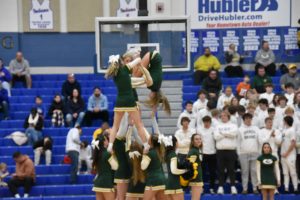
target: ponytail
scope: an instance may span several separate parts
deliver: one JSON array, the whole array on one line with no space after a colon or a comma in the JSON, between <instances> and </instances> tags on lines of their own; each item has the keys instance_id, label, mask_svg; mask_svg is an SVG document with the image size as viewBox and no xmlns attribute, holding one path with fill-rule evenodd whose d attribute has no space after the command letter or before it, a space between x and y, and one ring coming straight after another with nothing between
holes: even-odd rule
<instances>
[{"instance_id":1,"label":"ponytail","mask_svg":"<svg viewBox=\"0 0 300 200\"><path fill-rule=\"evenodd\" d=\"M120 67L120 61L115 61L110 63L108 68L105 74L105 78L108 79L116 76Z\"/></svg>"}]
</instances>

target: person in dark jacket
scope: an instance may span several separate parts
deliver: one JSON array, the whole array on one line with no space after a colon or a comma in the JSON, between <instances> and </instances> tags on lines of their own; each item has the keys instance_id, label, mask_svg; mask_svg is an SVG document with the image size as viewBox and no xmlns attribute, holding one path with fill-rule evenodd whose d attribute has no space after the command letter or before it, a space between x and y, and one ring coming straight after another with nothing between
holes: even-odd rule
<instances>
[{"instance_id":1,"label":"person in dark jacket","mask_svg":"<svg viewBox=\"0 0 300 200\"><path fill-rule=\"evenodd\" d=\"M84 109L85 109L85 105L84 101L80 95L78 90L74 88L72 94L70 98L67 102L66 106L67 112L66 118L66 122L69 127L72 126L73 126L73 121L76 120L75 125L75 127L79 125L80 126L85 114Z\"/></svg>"},{"instance_id":2,"label":"person in dark jacket","mask_svg":"<svg viewBox=\"0 0 300 200\"><path fill-rule=\"evenodd\" d=\"M0 81L0 111L3 112L3 116L4 120L10 119L9 118L9 102L8 93L6 89L4 89L2 84Z\"/></svg>"},{"instance_id":3,"label":"person in dark jacket","mask_svg":"<svg viewBox=\"0 0 300 200\"><path fill-rule=\"evenodd\" d=\"M0 57L0 81L2 84L3 88L7 90L8 92L8 96L10 97L11 95L11 91L9 82L12 80L12 77L9 71L10 70L8 70L4 67L4 63L2 59Z\"/></svg>"},{"instance_id":4,"label":"person in dark jacket","mask_svg":"<svg viewBox=\"0 0 300 200\"><path fill-rule=\"evenodd\" d=\"M66 103L67 101L71 96L74 89L77 89L80 95L81 93L81 86L79 82L75 79L75 75L73 74L68 74L67 79L63 84L61 93Z\"/></svg>"},{"instance_id":5,"label":"person in dark jacket","mask_svg":"<svg viewBox=\"0 0 300 200\"><path fill-rule=\"evenodd\" d=\"M24 123L25 133L28 139L28 144L31 145L32 145L39 140L42 139L42 134L43 124L44 122L42 117L38 114L38 112L36 108L32 108L30 114L26 119Z\"/></svg>"},{"instance_id":6,"label":"person in dark jacket","mask_svg":"<svg viewBox=\"0 0 300 200\"><path fill-rule=\"evenodd\" d=\"M45 159L46 165L50 165L51 164L52 150L53 141L51 137L49 136L48 136L34 143L33 147L34 151L34 164L39 166L40 160L41 155L45 155Z\"/></svg>"},{"instance_id":7,"label":"person in dark jacket","mask_svg":"<svg viewBox=\"0 0 300 200\"><path fill-rule=\"evenodd\" d=\"M58 95L55 95L51 105L49 109L48 115L51 116L51 120L53 128L54 127L60 127L64 125L64 120L65 106L62 100L60 95L56 94Z\"/></svg>"},{"instance_id":8,"label":"person in dark jacket","mask_svg":"<svg viewBox=\"0 0 300 200\"><path fill-rule=\"evenodd\" d=\"M217 102L218 97L222 89L222 84L221 80L218 76L218 72L215 70L210 70L209 75L209 76L204 79L202 85L202 89L206 91L208 93L209 97L209 99L214 101Z\"/></svg>"}]
</instances>

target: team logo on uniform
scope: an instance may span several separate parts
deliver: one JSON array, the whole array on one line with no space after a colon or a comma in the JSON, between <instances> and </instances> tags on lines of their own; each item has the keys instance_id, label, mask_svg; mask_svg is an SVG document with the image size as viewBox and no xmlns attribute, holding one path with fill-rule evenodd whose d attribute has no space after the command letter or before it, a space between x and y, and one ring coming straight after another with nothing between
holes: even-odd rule
<instances>
[{"instance_id":1,"label":"team logo on uniform","mask_svg":"<svg viewBox=\"0 0 300 200\"><path fill-rule=\"evenodd\" d=\"M265 165L269 165L273 164L273 160L271 159L265 159L262 161Z\"/></svg>"}]
</instances>

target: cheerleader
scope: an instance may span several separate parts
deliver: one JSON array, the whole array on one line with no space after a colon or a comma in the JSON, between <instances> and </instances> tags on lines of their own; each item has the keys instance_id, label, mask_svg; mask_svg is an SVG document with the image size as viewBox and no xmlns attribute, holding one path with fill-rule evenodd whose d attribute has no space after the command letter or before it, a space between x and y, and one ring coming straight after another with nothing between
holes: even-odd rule
<instances>
[{"instance_id":1,"label":"cheerleader","mask_svg":"<svg viewBox=\"0 0 300 200\"><path fill-rule=\"evenodd\" d=\"M188 155L188 159L192 162L196 162L198 165L198 174L196 178L190 181L189 186L191 186L192 193L191 194L192 197L191 200L200 200L201 195L203 188L202 170L201 167L201 153L202 143L201 136L198 134L193 134L191 138L191 142L190 149Z\"/></svg>"},{"instance_id":2,"label":"cheerleader","mask_svg":"<svg viewBox=\"0 0 300 200\"><path fill-rule=\"evenodd\" d=\"M165 194L169 196L167 197L172 200L184 200L184 194L180 184L180 177L179 175L183 174L187 171L183 169L178 169L177 166L178 161L176 153L176 149L178 145L178 144L177 140L175 136L171 136L164 139L164 144L166 148L166 159L168 174L168 178L166 183L166 187Z\"/></svg>"},{"instance_id":3,"label":"cheerleader","mask_svg":"<svg viewBox=\"0 0 300 200\"><path fill-rule=\"evenodd\" d=\"M116 160L114 158L107 150L108 145L109 143L109 139L107 134L102 134L98 136L98 137L93 143L93 161L92 165L93 167L97 172L97 174L94 180L94 186L92 190L97 193L96 194L96 199L99 200L114 200L115 198L115 194L113 180L113 170L115 170L118 168L118 164Z\"/></svg>"},{"instance_id":4,"label":"cheerleader","mask_svg":"<svg viewBox=\"0 0 300 200\"><path fill-rule=\"evenodd\" d=\"M258 183L262 193L263 199L264 200L274 200L274 193L276 189L276 188L280 186L280 174L278 160L275 156L272 155L272 151L271 147L269 143L264 143L262 147L262 155L258 157L256 167L257 165L257 177Z\"/></svg>"},{"instance_id":5,"label":"cheerleader","mask_svg":"<svg viewBox=\"0 0 300 200\"><path fill-rule=\"evenodd\" d=\"M146 172L146 181L145 179L146 185L144 195L144 200L151 200L155 197L156 199L163 200L165 199L164 191L165 189L165 178L162 166L162 163L164 159L164 152L162 142L158 134L154 134L150 137L149 142L150 148L149 152L143 155L141 165L141 169Z\"/></svg>"},{"instance_id":6,"label":"cheerleader","mask_svg":"<svg viewBox=\"0 0 300 200\"><path fill-rule=\"evenodd\" d=\"M147 142L145 129L141 120L140 117L136 102L136 98L133 91L131 83L130 75L132 70L134 66L138 66L147 78L147 82L150 86L152 84L151 77L146 71L148 71L145 68L141 67L140 63L141 59L137 58L133 61L131 61L132 57L128 56L124 56L119 60L119 55L115 56L110 56L109 61L110 65L106 73L105 78L113 78L117 88L118 92L117 98L114 110L114 120L112 130L110 136L110 142L108 148L109 153L112 150L113 144L123 116L125 112L128 112L135 125L142 140L145 150L149 149L149 146Z\"/></svg>"},{"instance_id":7,"label":"cheerleader","mask_svg":"<svg viewBox=\"0 0 300 200\"><path fill-rule=\"evenodd\" d=\"M142 148L137 142L133 142L130 147L130 151L128 151L129 165L131 170L131 175L128 188L126 195L126 200L142 200L144 196L145 186L145 175L141 168L142 154L143 153Z\"/></svg>"}]
</instances>

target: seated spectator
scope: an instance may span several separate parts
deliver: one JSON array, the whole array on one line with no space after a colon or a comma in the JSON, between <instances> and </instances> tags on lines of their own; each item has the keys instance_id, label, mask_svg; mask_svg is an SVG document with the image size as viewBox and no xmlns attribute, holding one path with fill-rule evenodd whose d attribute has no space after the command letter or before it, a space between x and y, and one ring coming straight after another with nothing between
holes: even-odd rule
<instances>
[{"instance_id":1,"label":"seated spectator","mask_svg":"<svg viewBox=\"0 0 300 200\"><path fill-rule=\"evenodd\" d=\"M77 181L77 177L78 167L79 157L80 147L82 144L80 140L80 135L82 134L82 130L80 126L77 126L77 127L70 129L67 135L66 144L66 152L69 158L71 158L71 165L70 178L70 182L71 184L75 184Z\"/></svg>"},{"instance_id":2,"label":"seated spectator","mask_svg":"<svg viewBox=\"0 0 300 200\"><path fill-rule=\"evenodd\" d=\"M79 82L75 79L75 75L73 74L68 74L67 76L67 80L63 83L62 90L62 92L61 92L64 99L66 102L69 99L72 94L74 89L77 89L80 95L81 95L81 86Z\"/></svg>"},{"instance_id":3,"label":"seated spectator","mask_svg":"<svg viewBox=\"0 0 300 200\"><path fill-rule=\"evenodd\" d=\"M23 154L19 152L16 152L13 154L13 158L16 164L15 172L16 173L12 174L12 178L9 180L8 185L10 191L13 195L16 198L20 198L20 195L18 193L18 188L22 186L24 187L24 198L28 198L29 196L30 191L35 182L35 169L34 165L32 161L27 155L23 155Z\"/></svg>"},{"instance_id":4,"label":"seated spectator","mask_svg":"<svg viewBox=\"0 0 300 200\"><path fill-rule=\"evenodd\" d=\"M190 119L187 117L183 117L181 120L181 128L175 132L175 137L177 138L178 144L178 156L179 160L183 160L186 159L189 149L192 135L196 133L196 130L194 129L190 129L189 127Z\"/></svg>"},{"instance_id":5,"label":"seated spectator","mask_svg":"<svg viewBox=\"0 0 300 200\"><path fill-rule=\"evenodd\" d=\"M184 117L188 117L190 119L189 128L194 129L196 128L196 116L194 112L193 114L193 103L191 101L187 101L185 105L185 109L179 116L177 122L177 127L179 130L182 126L181 123L181 119Z\"/></svg>"},{"instance_id":6,"label":"seated spectator","mask_svg":"<svg viewBox=\"0 0 300 200\"><path fill-rule=\"evenodd\" d=\"M288 83L292 83L294 86L296 91L298 92L300 88L300 74L297 73L297 65L295 64L290 64L288 67L288 73L285 74L281 76L280 81L281 88L285 91L286 90L285 85Z\"/></svg>"},{"instance_id":7,"label":"seated spectator","mask_svg":"<svg viewBox=\"0 0 300 200\"><path fill-rule=\"evenodd\" d=\"M285 89L286 93L284 95L287 99L288 100L287 104L288 106L292 106L294 104L294 100L295 92L294 85L292 83L288 83L285 85Z\"/></svg>"},{"instance_id":8,"label":"seated spectator","mask_svg":"<svg viewBox=\"0 0 300 200\"><path fill-rule=\"evenodd\" d=\"M43 100L41 96L36 96L35 99L35 106L33 107L37 108L37 110L40 116L43 116L41 117L45 118L46 112L46 107L43 103Z\"/></svg>"},{"instance_id":9,"label":"seated spectator","mask_svg":"<svg viewBox=\"0 0 300 200\"><path fill-rule=\"evenodd\" d=\"M0 163L0 187L7 187L7 183L5 181L4 183L4 178L6 178L9 174L9 172L8 172L6 163L2 163L4 162Z\"/></svg>"},{"instance_id":10,"label":"seated spectator","mask_svg":"<svg viewBox=\"0 0 300 200\"><path fill-rule=\"evenodd\" d=\"M28 141L27 141L29 145L33 145L37 141L42 139L42 131L44 120L43 122L43 117L42 117L37 113L37 109L32 107L30 115L26 118L24 123L25 133L28 139Z\"/></svg>"},{"instance_id":11,"label":"seated spectator","mask_svg":"<svg viewBox=\"0 0 300 200\"><path fill-rule=\"evenodd\" d=\"M111 127L109 126L108 122L103 122L100 128L96 129L93 134L93 141L94 139L95 141L98 136L99 135L103 133Z\"/></svg>"},{"instance_id":12,"label":"seated spectator","mask_svg":"<svg viewBox=\"0 0 300 200\"><path fill-rule=\"evenodd\" d=\"M3 88L1 81L0 84L0 111L3 112L3 118L4 120L8 120L9 118L9 99L7 90Z\"/></svg>"},{"instance_id":13,"label":"seated spectator","mask_svg":"<svg viewBox=\"0 0 300 200\"><path fill-rule=\"evenodd\" d=\"M24 83L26 83L27 88L31 88L32 86L32 82L30 72L30 67L29 63L23 56L22 52L17 52L16 54L16 58L12 60L11 61L9 65L9 69L12 76L12 87L14 87L15 82L20 81L21 81Z\"/></svg>"},{"instance_id":14,"label":"seated spectator","mask_svg":"<svg viewBox=\"0 0 300 200\"><path fill-rule=\"evenodd\" d=\"M45 163L46 165L50 165L51 164L52 154L52 148L53 142L52 138L48 136L49 137L44 137L44 138L34 143L33 147L34 151L34 163L35 165L39 165L40 163L40 159L41 155L45 155Z\"/></svg>"},{"instance_id":15,"label":"seated spectator","mask_svg":"<svg viewBox=\"0 0 300 200\"><path fill-rule=\"evenodd\" d=\"M225 105L230 105L231 101L231 100L234 96L232 92L232 88L229 86L228 85L225 89L224 93L222 94L221 95L218 99L217 105L217 109L222 110Z\"/></svg>"},{"instance_id":16,"label":"seated spectator","mask_svg":"<svg viewBox=\"0 0 300 200\"><path fill-rule=\"evenodd\" d=\"M73 121L76 120L75 124L75 128L77 126L80 126L85 114L84 109L85 109L85 105L84 101L80 95L78 90L76 89L74 89L72 94L68 100L66 106L67 113L66 118L66 122L69 127L73 126Z\"/></svg>"},{"instance_id":17,"label":"seated spectator","mask_svg":"<svg viewBox=\"0 0 300 200\"><path fill-rule=\"evenodd\" d=\"M242 70L241 64L243 59L236 50L236 46L234 44L230 44L229 47L228 51L225 52L225 59L227 63L227 66L225 67L225 71L228 77L243 77L244 75L243 68Z\"/></svg>"},{"instance_id":18,"label":"seated spectator","mask_svg":"<svg viewBox=\"0 0 300 200\"><path fill-rule=\"evenodd\" d=\"M236 93L238 96L240 100L242 98L245 97L246 93L250 88L251 87L250 82L250 77L247 75L245 75L243 81L238 84L236 88Z\"/></svg>"},{"instance_id":19,"label":"seated spectator","mask_svg":"<svg viewBox=\"0 0 300 200\"><path fill-rule=\"evenodd\" d=\"M221 80L218 76L218 72L215 70L210 70L209 73L208 77L206 77L203 81L202 85L202 89L208 93L208 99L211 99L217 101L217 99L222 89L222 84Z\"/></svg>"},{"instance_id":20,"label":"seated spectator","mask_svg":"<svg viewBox=\"0 0 300 200\"><path fill-rule=\"evenodd\" d=\"M254 76L253 81L251 85L251 88L256 90L257 93L261 94L267 91L265 89L265 84L270 83L272 84L272 79L266 74L265 69L265 68L261 66L261 67L258 68L258 72L257 75Z\"/></svg>"},{"instance_id":21,"label":"seated spectator","mask_svg":"<svg viewBox=\"0 0 300 200\"><path fill-rule=\"evenodd\" d=\"M207 107L206 106L206 105L208 101L206 97L206 92L204 90L200 90L197 95L198 98L197 101L194 102L193 107L193 113L196 114L201 110Z\"/></svg>"},{"instance_id":22,"label":"seated spectator","mask_svg":"<svg viewBox=\"0 0 300 200\"><path fill-rule=\"evenodd\" d=\"M257 76L259 67L263 67L264 68L267 75L270 76L275 76L276 72L275 57L274 53L273 52L269 47L269 43L267 41L263 41L262 43L262 47L257 53L255 59L256 64L255 69L255 73Z\"/></svg>"},{"instance_id":23,"label":"seated spectator","mask_svg":"<svg viewBox=\"0 0 300 200\"><path fill-rule=\"evenodd\" d=\"M80 171L81 170L83 165L81 164L85 163L87 167L87 172L86 170L85 174L91 173L92 167L92 149L90 145L89 145L87 141L83 141L80 147L79 158L79 173Z\"/></svg>"},{"instance_id":24,"label":"seated spectator","mask_svg":"<svg viewBox=\"0 0 300 200\"><path fill-rule=\"evenodd\" d=\"M5 68L3 60L0 57L0 82L2 83L2 87L8 91L8 95L10 98L11 94L10 82L12 79L10 72Z\"/></svg>"},{"instance_id":25,"label":"seated spectator","mask_svg":"<svg viewBox=\"0 0 300 200\"><path fill-rule=\"evenodd\" d=\"M95 86L93 95L90 96L88 102L88 108L86 114L86 118L85 118L87 127L92 125L92 120L95 119L99 119L99 118L104 122L108 122L109 120L108 106L108 102L107 97L103 94L102 93L100 88Z\"/></svg>"},{"instance_id":26,"label":"seated spectator","mask_svg":"<svg viewBox=\"0 0 300 200\"><path fill-rule=\"evenodd\" d=\"M194 63L194 71L195 69L194 76L194 84L198 85L202 83L202 82L208 75L210 70L214 69L216 72L220 69L221 65L217 57L216 57L212 55L209 47L205 47L204 51L204 55L200 56Z\"/></svg>"},{"instance_id":27,"label":"seated spectator","mask_svg":"<svg viewBox=\"0 0 300 200\"><path fill-rule=\"evenodd\" d=\"M266 85L265 83L265 88L266 92L259 95L259 99L267 99L269 106L272 102L275 94L273 92L273 86L274 88L273 84L269 83L267 83Z\"/></svg>"},{"instance_id":28,"label":"seated spectator","mask_svg":"<svg viewBox=\"0 0 300 200\"><path fill-rule=\"evenodd\" d=\"M59 127L64 126L64 120L65 106L62 100L60 95L56 94L58 95L55 95L53 100L50 106L48 113L49 116L51 116L51 120L53 128L54 127Z\"/></svg>"}]
</instances>

